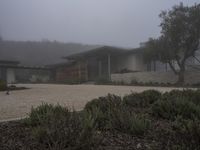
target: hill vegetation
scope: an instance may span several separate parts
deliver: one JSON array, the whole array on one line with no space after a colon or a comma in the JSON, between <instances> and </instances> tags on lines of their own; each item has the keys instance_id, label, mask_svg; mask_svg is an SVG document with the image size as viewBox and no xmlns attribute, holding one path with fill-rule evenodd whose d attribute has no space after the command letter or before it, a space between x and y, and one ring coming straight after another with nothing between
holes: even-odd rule
<instances>
[{"instance_id":1,"label":"hill vegetation","mask_svg":"<svg viewBox=\"0 0 200 150\"><path fill-rule=\"evenodd\" d=\"M63 43L55 41L54 42L48 41L41 41L37 42L35 41L25 41L27 42L21 41L6 41L0 40L0 60L16 60L22 62L20 63L24 65L37 66L46 65L58 63L64 61L62 57L77 53L82 52L93 49L99 47L96 45L87 45L72 43Z\"/></svg>"}]
</instances>

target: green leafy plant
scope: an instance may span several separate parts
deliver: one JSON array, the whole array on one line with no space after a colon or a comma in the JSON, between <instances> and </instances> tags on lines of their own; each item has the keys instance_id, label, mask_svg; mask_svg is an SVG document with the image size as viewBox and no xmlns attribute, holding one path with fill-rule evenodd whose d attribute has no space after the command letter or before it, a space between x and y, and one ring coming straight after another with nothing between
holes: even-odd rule
<instances>
[{"instance_id":1,"label":"green leafy plant","mask_svg":"<svg viewBox=\"0 0 200 150\"><path fill-rule=\"evenodd\" d=\"M109 94L108 95L104 97L100 97L97 99L95 99L87 103L84 109L84 110L89 111L96 107L97 108L99 108L102 112L106 112L110 110L111 108L118 107L122 104L122 101L121 97L115 95Z\"/></svg>"},{"instance_id":2,"label":"green leafy plant","mask_svg":"<svg viewBox=\"0 0 200 150\"><path fill-rule=\"evenodd\" d=\"M175 131L177 139L179 139L178 143L181 148L186 150L187 149L195 149L195 150L200 148L199 144L200 138L200 120L196 118L191 120L192 119L184 119L184 118L180 116L179 115L173 123L172 126L173 126L173 130Z\"/></svg>"},{"instance_id":3,"label":"green leafy plant","mask_svg":"<svg viewBox=\"0 0 200 150\"><path fill-rule=\"evenodd\" d=\"M120 97L113 95L107 95L109 96L99 98L92 101L86 104L84 111L85 111L92 117L95 122L98 129L103 130L116 130L124 133L136 135L142 135L149 129L150 125L150 121L141 116L136 115L122 103L121 97Z\"/></svg>"},{"instance_id":4,"label":"green leafy plant","mask_svg":"<svg viewBox=\"0 0 200 150\"><path fill-rule=\"evenodd\" d=\"M200 107L192 102L187 100L188 99L182 99L178 97L175 99L160 100L154 103L152 107L152 112L154 116L160 117L164 119L169 119L173 120L178 116L180 115L181 116L184 118L189 118L187 119L194 118L200 118Z\"/></svg>"},{"instance_id":5,"label":"green leafy plant","mask_svg":"<svg viewBox=\"0 0 200 150\"><path fill-rule=\"evenodd\" d=\"M101 97L97 99L95 99L87 103L84 109L84 111L85 111L91 115L94 119L97 125L97 128L102 130L107 129L109 128L110 116L111 110L117 108L121 107L122 102L121 97L114 95L109 94L109 95L105 97Z\"/></svg>"},{"instance_id":6,"label":"green leafy plant","mask_svg":"<svg viewBox=\"0 0 200 150\"><path fill-rule=\"evenodd\" d=\"M67 108L63 107L60 105L59 104L55 106L53 104L41 103L43 104L35 108L32 107L31 111L29 115L29 117L24 120L26 124L33 126L35 126L43 124L47 124L53 119L59 119L65 116L68 116L69 112L69 110Z\"/></svg>"},{"instance_id":7,"label":"green leafy plant","mask_svg":"<svg viewBox=\"0 0 200 150\"><path fill-rule=\"evenodd\" d=\"M32 110L29 116L25 121L26 125L32 128L32 135L35 140L37 141L40 146L49 149L84 149L92 149L93 145L98 146L98 136L97 136L95 127L93 119L92 118L85 115L81 115L80 113L74 112L69 111L68 109L59 105L53 106L55 105L47 104L42 104L42 105L35 108L32 108Z\"/></svg>"},{"instance_id":8,"label":"green leafy plant","mask_svg":"<svg viewBox=\"0 0 200 150\"><path fill-rule=\"evenodd\" d=\"M150 129L151 125L151 121L147 119L144 118L146 117L139 115L137 115L129 111L125 108L120 108L122 109L115 109L112 111L110 120L111 122L111 128L119 131L125 133L133 135L144 135L147 130Z\"/></svg>"},{"instance_id":9,"label":"green leafy plant","mask_svg":"<svg viewBox=\"0 0 200 150\"><path fill-rule=\"evenodd\" d=\"M188 90L173 90L169 92L164 93L163 95L163 99L169 99L173 100L178 98L183 99L188 99L186 100L191 101L196 104L200 104L200 92L199 88L198 90L186 89Z\"/></svg>"},{"instance_id":10,"label":"green leafy plant","mask_svg":"<svg viewBox=\"0 0 200 150\"><path fill-rule=\"evenodd\" d=\"M129 95L126 95L123 99L123 104L130 107L147 107L149 106L156 101L162 97L160 96L162 96L160 92L153 90L148 90L146 91L145 91L141 93L133 93Z\"/></svg>"}]
</instances>

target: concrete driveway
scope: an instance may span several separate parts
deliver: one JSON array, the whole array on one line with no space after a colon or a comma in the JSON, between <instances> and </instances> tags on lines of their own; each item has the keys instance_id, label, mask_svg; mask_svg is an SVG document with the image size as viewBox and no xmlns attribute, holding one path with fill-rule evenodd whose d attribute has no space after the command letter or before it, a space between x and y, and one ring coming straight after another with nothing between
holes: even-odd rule
<instances>
[{"instance_id":1,"label":"concrete driveway","mask_svg":"<svg viewBox=\"0 0 200 150\"><path fill-rule=\"evenodd\" d=\"M0 92L0 120L6 120L24 117L30 112L32 106L35 107L43 103L43 102L55 104L59 103L61 105L75 108L77 110L81 110L87 102L91 100L100 96L104 96L109 93L114 94L121 96L128 94L132 92L141 92L145 90L152 89L158 90L163 92L165 91L169 91L177 88L155 87L150 87L128 86L115 86L93 85L67 85L47 84L19 84L16 86L23 86L31 89L16 91L12 91L10 95L6 95L5 92Z\"/></svg>"}]
</instances>

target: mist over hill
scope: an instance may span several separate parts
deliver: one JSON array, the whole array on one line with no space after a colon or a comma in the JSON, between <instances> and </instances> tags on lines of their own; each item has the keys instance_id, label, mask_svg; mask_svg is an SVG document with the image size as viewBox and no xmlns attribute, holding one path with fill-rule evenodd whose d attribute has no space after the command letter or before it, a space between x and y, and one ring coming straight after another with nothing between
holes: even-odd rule
<instances>
[{"instance_id":1,"label":"mist over hill","mask_svg":"<svg viewBox=\"0 0 200 150\"><path fill-rule=\"evenodd\" d=\"M20 61L22 65L41 66L46 65L53 64L65 61L62 57L77 53L82 52L93 49L98 47L100 46L94 45L88 45L73 43L64 43L53 41L55 42L47 41L36 42L30 41L23 42L21 41L0 41L0 60L15 60Z\"/></svg>"}]
</instances>

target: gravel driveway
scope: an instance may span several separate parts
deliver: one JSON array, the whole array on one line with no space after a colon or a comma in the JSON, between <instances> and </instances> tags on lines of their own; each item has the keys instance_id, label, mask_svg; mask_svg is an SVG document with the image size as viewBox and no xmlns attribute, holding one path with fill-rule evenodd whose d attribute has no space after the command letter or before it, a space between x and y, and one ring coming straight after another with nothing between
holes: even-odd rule
<instances>
[{"instance_id":1,"label":"gravel driveway","mask_svg":"<svg viewBox=\"0 0 200 150\"><path fill-rule=\"evenodd\" d=\"M22 86L30 88L31 89L16 91L12 91L10 95L6 95L5 92L0 92L0 120L6 120L24 117L30 112L32 106L34 107L39 105L43 102L51 103L56 104L58 103L62 105L72 107L76 109L76 110L80 110L83 109L84 105L89 101L100 96L104 96L108 94L108 93L115 94L122 96L126 94L128 94L132 91L137 92L139 92L150 89L154 89L162 91L169 91L173 88L155 87L150 87L128 86L115 86L93 85L67 85L47 84L20 84L16 86Z\"/></svg>"}]
</instances>

